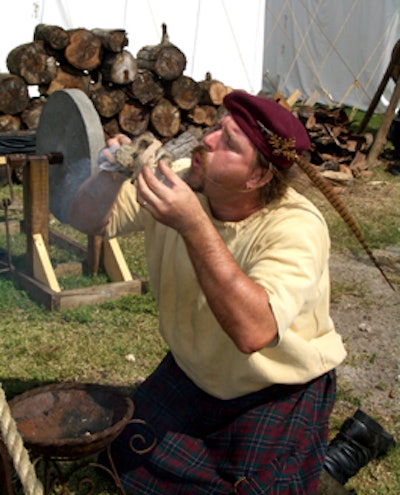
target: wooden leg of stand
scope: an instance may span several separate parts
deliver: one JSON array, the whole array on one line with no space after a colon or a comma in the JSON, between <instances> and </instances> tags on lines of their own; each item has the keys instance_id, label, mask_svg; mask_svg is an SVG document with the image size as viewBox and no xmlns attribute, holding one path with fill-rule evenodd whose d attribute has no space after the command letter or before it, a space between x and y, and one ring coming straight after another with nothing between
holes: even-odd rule
<instances>
[{"instance_id":1,"label":"wooden leg of stand","mask_svg":"<svg viewBox=\"0 0 400 495\"><path fill-rule=\"evenodd\" d=\"M34 234L33 237L34 244L33 245L33 275L36 280L38 280L55 292L60 292L61 290L48 253L48 248L46 247L41 234Z\"/></svg>"},{"instance_id":2,"label":"wooden leg of stand","mask_svg":"<svg viewBox=\"0 0 400 495\"><path fill-rule=\"evenodd\" d=\"M46 157L36 156L29 158L29 163L25 166L23 171L24 175L24 188L23 192L24 212L24 228L27 238L27 271L30 276L33 276L34 257L35 253L34 240L33 234L40 234L47 249L49 241L49 230L48 226L49 220L49 216L48 161Z\"/></svg>"},{"instance_id":3,"label":"wooden leg of stand","mask_svg":"<svg viewBox=\"0 0 400 495\"><path fill-rule=\"evenodd\" d=\"M371 167L375 166L377 159L379 155L383 149L387 141L387 137L391 123L394 117L397 105L400 99L400 76L396 83L396 85L387 109L385 113L383 121L375 137L375 139L367 158L368 162Z\"/></svg>"},{"instance_id":4,"label":"wooden leg of stand","mask_svg":"<svg viewBox=\"0 0 400 495\"><path fill-rule=\"evenodd\" d=\"M104 255L104 266L107 274L112 282L131 281L133 280L132 274L127 264L116 237L112 239L104 239L103 243Z\"/></svg>"}]
</instances>

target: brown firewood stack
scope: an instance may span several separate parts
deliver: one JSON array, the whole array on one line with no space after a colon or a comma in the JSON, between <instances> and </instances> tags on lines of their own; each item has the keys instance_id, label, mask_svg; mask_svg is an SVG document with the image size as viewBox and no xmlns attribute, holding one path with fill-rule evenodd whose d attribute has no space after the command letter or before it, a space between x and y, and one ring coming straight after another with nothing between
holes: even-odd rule
<instances>
[{"instance_id":1,"label":"brown firewood stack","mask_svg":"<svg viewBox=\"0 0 400 495\"><path fill-rule=\"evenodd\" d=\"M40 24L35 27L32 41L16 47L8 54L7 63L8 73L0 74L0 132L32 131L37 127L42 109L49 95L58 90L66 88L77 88L85 92L92 101L102 122L105 138L122 132L134 137L148 130L164 143L190 129L202 131L215 124L219 114L223 96L231 90L221 82L213 80L211 74L207 73L204 81L196 81L184 74L187 62L184 53L170 41L166 25L162 24L162 37L159 44L143 46L134 57L127 48L129 40L124 29L83 29L65 30L59 26ZM36 88L39 96L30 96Z\"/></svg>"},{"instance_id":2,"label":"brown firewood stack","mask_svg":"<svg viewBox=\"0 0 400 495\"><path fill-rule=\"evenodd\" d=\"M147 69L157 74L162 79L169 81L176 79L182 75L186 67L186 57L178 48L169 41L169 37L167 33L167 29L165 24L162 25L162 39L160 44L153 46L146 46L139 50L137 56L138 66L142 69Z\"/></svg>"},{"instance_id":3,"label":"brown firewood stack","mask_svg":"<svg viewBox=\"0 0 400 495\"><path fill-rule=\"evenodd\" d=\"M16 115L26 109L29 104L29 95L27 86L23 78L17 75L3 73L5 74L0 74L0 113L6 115Z\"/></svg>"},{"instance_id":4,"label":"brown firewood stack","mask_svg":"<svg viewBox=\"0 0 400 495\"><path fill-rule=\"evenodd\" d=\"M67 32L61 27L42 24L36 26L34 33L34 40L41 40L47 42L47 44L55 50L62 50L66 48L69 43L69 36Z\"/></svg>"},{"instance_id":5,"label":"brown firewood stack","mask_svg":"<svg viewBox=\"0 0 400 495\"><path fill-rule=\"evenodd\" d=\"M51 56L46 52L44 42L40 40L21 45L13 49L9 54L7 58L7 66L10 72L23 78L28 85L37 85L49 83L55 77L57 68L55 58Z\"/></svg>"}]
</instances>

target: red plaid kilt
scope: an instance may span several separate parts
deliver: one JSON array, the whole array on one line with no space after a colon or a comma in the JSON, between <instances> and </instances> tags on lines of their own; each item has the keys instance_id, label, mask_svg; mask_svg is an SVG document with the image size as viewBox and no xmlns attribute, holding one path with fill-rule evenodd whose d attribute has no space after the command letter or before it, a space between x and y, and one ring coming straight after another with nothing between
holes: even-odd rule
<instances>
[{"instance_id":1,"label":"red plaid kilt","mask_svg":"<svg viewBox=\"0 0 400 495\"><path fill-rule=\"evenodd\" d=\"M112 444L112 456L127 494L162 495L232 494L307 495L316 494L327 446L328 422L335 398L335 371L328 373L304 385L276 385L246 396L231 400L219 400L205 393L192 383L177 365L169 353L156 370L138 389L133 398L135 407L134 420ZM132 448L143 451L139 454L133 453ZM155 437L155 446L150 446Z\"/></svg>"}]
</instances>

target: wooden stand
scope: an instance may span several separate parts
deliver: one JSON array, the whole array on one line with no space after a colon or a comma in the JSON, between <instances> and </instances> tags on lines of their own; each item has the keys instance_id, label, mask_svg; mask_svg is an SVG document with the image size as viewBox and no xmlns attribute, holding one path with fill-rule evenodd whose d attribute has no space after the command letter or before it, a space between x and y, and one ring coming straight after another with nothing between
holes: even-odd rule
<instances>
[{"instance_id":1,"label":"wooden stand","mask_svg":"<svg viewBox=\"0 0 400 495\"><path fill-rule=\"evenodd\" d=\"M12 157L17 157L18 165L23 167L23 202L24 228L27 240L26 263L26 273L16 270L12 270L12 275L16 283L26 291L32 299L50 310L69 308L111 300L132 293L145 293L147 284L129 270L116 238L109 240L96 236L88 236L88 245L86 250L73 241L49 229L49 195L48 174L49 160L48 156L23 155L11 155L6 157L8 163L12 162ZM86 258L87 273L95 275L102 264L111 282L102 285L70 290L61 290L58 282L56 273L51 263L48 249L50 240L56 244L61 243L68 248L80 251Z\"/></svg>"},{"instance_id":2,"label":"wooden stand","mask_svg":"<svg viewBox=\"0 0 400 495\"><path fill-rule=\"evenodd\" d=\"M391 59L383 76L376 92L369 106L359 127L358 133L363 133L370 119L373 114L375 109L378 104L381 97L388 83L391 78L396 82L400 76L400 38L396 43L392 51Z\"/></svg>"}]
</instances>

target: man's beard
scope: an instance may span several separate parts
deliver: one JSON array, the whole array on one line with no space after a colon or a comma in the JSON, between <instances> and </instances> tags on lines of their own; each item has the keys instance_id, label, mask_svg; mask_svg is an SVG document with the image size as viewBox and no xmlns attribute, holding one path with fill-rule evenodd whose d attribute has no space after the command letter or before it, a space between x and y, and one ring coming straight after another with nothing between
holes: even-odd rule
<instances>
[{"instance_id":1,"label":"man's beard","mask_svg":"<svg viewBox=\"0 0 400 495\"><path fill-rule=\"evenodd\" d=\"M185 178L185 180L194 192L202 193L204 190L204 181L205 173L207 169L207 153L206 149L203 145L199 145L194 147L191 153L193 158L196 154L196 158L200 163L200 168L195 170L201 172L200 180L196 180L196 182L191 181L190 176L192 169L189 169Z\"/></svg>"}]
</instances>

